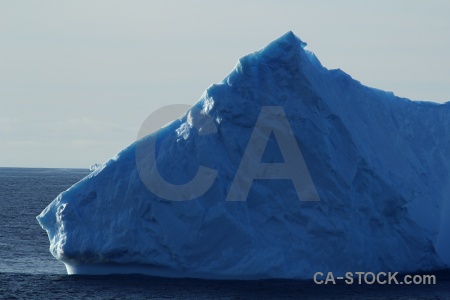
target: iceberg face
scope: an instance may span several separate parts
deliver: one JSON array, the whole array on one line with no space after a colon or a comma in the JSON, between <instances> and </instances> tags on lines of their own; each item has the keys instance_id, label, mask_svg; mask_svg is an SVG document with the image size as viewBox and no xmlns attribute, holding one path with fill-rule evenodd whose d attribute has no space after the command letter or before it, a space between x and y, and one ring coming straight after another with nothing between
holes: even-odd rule
<instances>
[{"instance_id":1,"label":"iceberg face","mask_svg":"<svg viewBox=\"0 0 450 300\"><path fill-rule=\"evenodd\" d=\"M315 272L381 271L408 272L447 268L450 264L450 105L410 101L390 93L364 86L342 71L325 69L313 53L303 48L307 45L289 32L259 51L241 58L234 69L223 81L208 88L198 102L182 117L156 132L137 141L75 185L58 196L37 218L49 237L51 254L65 263L69 274L143 273L158 276L243 279L264 278L312 278ZM266 107L274 107L287 121L281 126L277 120L255 127ZM301 180L292 177L289 156L301 152L301 158L297 170ZM257 128L261 128L264 151L249 142ZM228 199L231 190L237 198L247 189L244 199ZM289 148L282 143L285 137L291 138Z\"/></svg>"}]
</instances>

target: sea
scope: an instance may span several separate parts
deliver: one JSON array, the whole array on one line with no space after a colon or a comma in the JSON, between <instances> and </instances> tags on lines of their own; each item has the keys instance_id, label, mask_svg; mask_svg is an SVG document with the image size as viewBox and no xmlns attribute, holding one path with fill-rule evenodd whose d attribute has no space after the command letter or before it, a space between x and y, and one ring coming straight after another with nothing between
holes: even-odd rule
<instances>
[{"instance_id":1,"label":"sea","mask_svg":"<svg viewBox=\"0 0 450 300\"><path fill-rule=\"evenodd\" d=\"M234 280L223 280L175 279L136 275L86 276L74 275L67 275L64 265L53 257L49 251L49 241L46 233L37 222L36 217L57 195L89 174L88 169L60 169L0 168L0 299L450 299L450 270L445 270L433 273L436 277L436 285L410 285L354 284L348 285L339 281L335 284L317 284L310 280L256 280L252 281Z\"/></svg>"}]
</instances>

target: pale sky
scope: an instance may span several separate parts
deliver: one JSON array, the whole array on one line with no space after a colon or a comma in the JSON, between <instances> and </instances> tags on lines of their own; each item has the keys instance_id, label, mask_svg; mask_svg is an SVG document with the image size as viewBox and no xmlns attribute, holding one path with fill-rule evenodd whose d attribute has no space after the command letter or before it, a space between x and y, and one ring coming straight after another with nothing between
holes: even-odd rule
<instances>
[{"instance_id":1,"label":"pale sky","mask_svg":"<svg viewBox=\"0 0 450 300\"><path fill-rule=\"evenodd\" d=\"M104 162L135 140L142 122L155 110L167 104L194 104L208 86L221 80L231 71L240 57L259 49L286 32L291 30L305 42L327 69L340 68L366 85L394 92L396 95L416 100L450 101L450 1L384 1L255 1L96 1L12 1L1 1L0 16L0 167L73 167L88 168L90 164Z\"/></svg>"}]
</instances>

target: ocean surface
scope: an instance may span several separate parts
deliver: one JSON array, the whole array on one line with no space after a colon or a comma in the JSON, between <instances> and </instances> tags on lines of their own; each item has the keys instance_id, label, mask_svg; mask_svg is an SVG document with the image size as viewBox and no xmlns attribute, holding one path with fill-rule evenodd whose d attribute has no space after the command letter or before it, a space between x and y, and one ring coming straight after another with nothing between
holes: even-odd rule
<instances>
[{"instance_id":1,"label":"ocean surface","mask_svg":"<svg viewBox=\"0 0 450 300\"><path fill-rule=\"evenodd\" d=\"M346 285L340 282L338 284L318 285L311 281L280 280L238 281L226 281L183 279L172 279L135 275L93 276L66 276L64 265L55 259L48 251L49 241L46 233L39 225L35 218L58 194L90 173L86 169L46 169L0 168L0 299L344 299L450 299L450 271L435 272L437 281L436 285L402 285L358 284Z\"/></svg>"}]
</instances>

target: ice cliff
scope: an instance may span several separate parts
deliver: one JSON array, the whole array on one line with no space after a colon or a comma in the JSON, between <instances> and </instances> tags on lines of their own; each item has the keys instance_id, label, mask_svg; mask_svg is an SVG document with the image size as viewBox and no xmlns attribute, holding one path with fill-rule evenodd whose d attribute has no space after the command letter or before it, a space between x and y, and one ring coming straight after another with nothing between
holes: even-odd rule
<instances>
[{"instance_id":1,"label":"ice cliff","mask_svg":"<svg viewBox=\"0 0 450 300\"><path fill-rule=\"evenodd\" d=\"M183 116L155 133L135 142L84 179L60 195L36 218L49 235L51 254L65 263L69 274L141 273L162 276L211 278L311 278L316 271L343 273L350 271L401 271L406 272L447 268L450 263L450 102L442 104L409 100L384 91L365 86L341 70L327 70L300 39L289 32L262 49L241 58L232 72L219 83L209 87L195 105ZM292 149L299 149L299 183L288 176L271 180L266 177L241 178L236 187L250 183L251 188L243 201L227 198L242 162L250 145L255 126L265 109L276 114L263 128L269 128L270 138L251 150L263 153L260 163L273 166L287 164L285 154ZM199 173L204 177L177 199L166 199L176 187L191 182ZM310 182L309 191L298 191L296 184ZM250 163L240 174L255 174ZM149 189L146 180L157 184L155 189ZM285 136L292 147L280 144ZM142 151L151 146L155 151ZM277 118L288 122L277 123Z\"/></svg>"}]
</instances>

